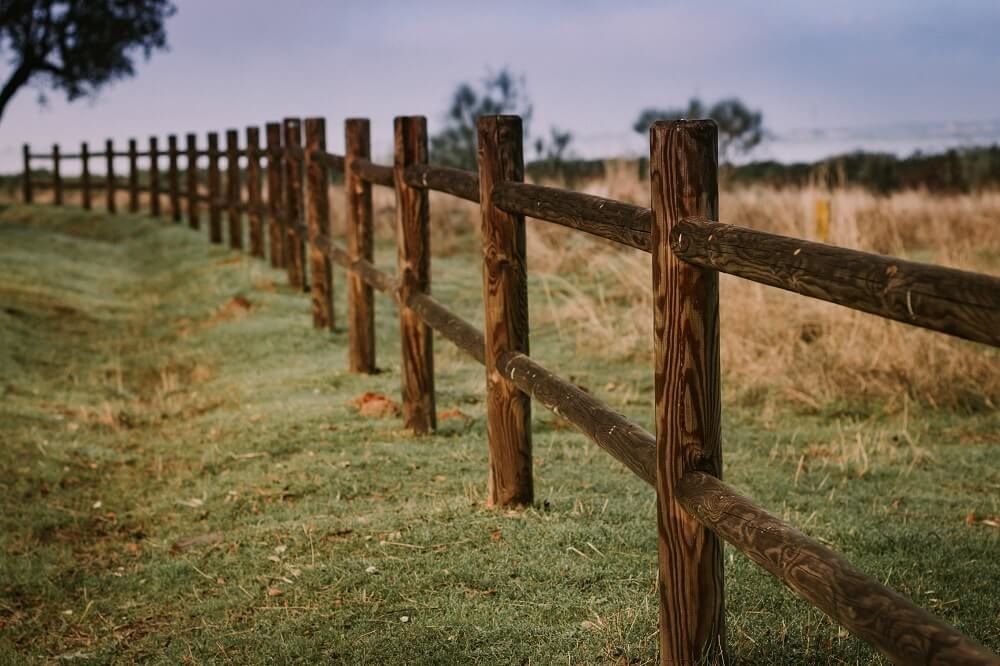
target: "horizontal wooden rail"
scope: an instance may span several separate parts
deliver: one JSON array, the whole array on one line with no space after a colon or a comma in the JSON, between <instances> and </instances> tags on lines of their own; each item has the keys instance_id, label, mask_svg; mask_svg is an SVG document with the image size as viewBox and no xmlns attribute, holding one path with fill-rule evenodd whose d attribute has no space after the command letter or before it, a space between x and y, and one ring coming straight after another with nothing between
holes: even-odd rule
<instances>
[{"instance_id":1,"label":"horizontal wooden rail","mask_svg":"<svg viewBox=\"0 0 1000 666\"><path fill-rule=\"evenodd\" d=\"M680 258L693 264L909 324L1000 347L1000 278L807 241L697 218L686 218L675 227L670 238L671 249Z\"/></svg>"},{"instance_id":2,"label":"horizontal wooden rail","mask_svg":"<svg viewBox=\"0 0 1000 666\"><path fill-rule=\"evenodd\" d=\"M310 153L310 156L314 159L322 162L327 168L342 172L345 170L345 160L344 156L318 150Z\"/></svg>"},{"instance_id":3,"label":"horizontal wooden rail","mask_svg":"<svg viewBox=\"0 0 1000 666\"><path fill-rule=\"evenodd\" d=\"M369 160L361 158L353 161L352 168L355 173L366 181L391 188L395 187L393 172L393 168L389 166L375 164Z\"/></svg>"},{"instance_id":4,"label":"horizontal wooden rail","mask_svg":"<svg viewBox=\"0 0 1000 666\"><path fill-rule=\"evenodd\" d=\"M981 645L859 570L842 557L761 508L722 481L702 472L689 472L680 479L676 488L676 497L683 507L703 524L775 576L797 594L854 634L866 641L890 659L899 664L998 664L997 657Z\"/></svg>"},{"instance_id":5,"label":"horizontal wooden rail","mask_svg":"<svg viewBox=\"0 0 1000 666\"><path fill-rule=\"evenodd\" d=\"M424 188L449 194L472 202L479 203L479 179L477 173L453 168L421 164L408 166L404 172L404 179L409 186L420 188Z\"/></svg>"}]
</instances>

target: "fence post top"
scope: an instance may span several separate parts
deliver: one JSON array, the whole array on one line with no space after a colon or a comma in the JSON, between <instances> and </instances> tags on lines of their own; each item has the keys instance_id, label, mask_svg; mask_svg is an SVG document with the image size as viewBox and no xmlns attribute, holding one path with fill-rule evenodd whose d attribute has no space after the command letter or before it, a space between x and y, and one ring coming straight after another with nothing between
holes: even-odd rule
<instances>
[{"instance_id":1,"label":"fence post top","mask_svg":"<svg viewBox=\"0 0 1000 666\"><path fill-rule=\"evenodd\" d=\"M477 120L477 126L481 127L485 127L493 125L505 125L522 124L522 120L521 116L512 114L495 114L493 115L486 115L480 116Z\"/></svg>"},{"instance_id":2,"label":"fence post top","mask_svg":"<svg viewBox=\"0 0 1000 666\"><path fill-rule=\"evenodd\" d=\"M717 133L717 124L714 120L708 119L677 119L675 120L660 120L654 121L650 128L650 135L652 136L654 132L677 131L683 131L693 133L710 132Z\"/></svg>"},{"instance_id":3,"label":"fence post top","mask_svg":"<svg viewBox=\"0 0 1000 666\"><path fill-rule=\"evenodd\" d=\"M349 117L345 119L345 125L355 125L353 124L362 125L368 125L370 122L369 118L363 117Z\"/></svg>"}]
</instances>

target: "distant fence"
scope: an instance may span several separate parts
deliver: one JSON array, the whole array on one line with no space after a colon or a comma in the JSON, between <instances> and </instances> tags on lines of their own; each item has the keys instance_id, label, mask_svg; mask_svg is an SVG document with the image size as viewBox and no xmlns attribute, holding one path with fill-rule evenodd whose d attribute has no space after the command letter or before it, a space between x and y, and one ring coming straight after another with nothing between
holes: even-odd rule
<instances>
[{"instance_id":1,"label":"distant fence","mask_svg":"<svg viewBox=\"0 0 1000 666\"><path fill-rule=\"evenodd\" d=\"M207 208L210 240L222 244L225 211L231 248L244 248L242 214L249 218L249 252L287 270L290 284L303 289L310 277L313 321L317 328L334 327L332 263L347 268L349 366L356 373L375 371L374 289L398 303L402 338L402 401L404 425L421 435L436 428L432 331L436 331L485 366L489 465L487 502L491 507L532 503L531 398L560 415L657 490L661 664L722 662L725 650L722 538L729 542L818 609L899 664L1000 664L1000 657L859 570L837 554L761 508L722 481L718 271L898 321L1000 347L1000 278L898 259L718 223L717 128L711 121L657 122L651 129L651 208L524 182L522 123L517 116L487 116L478 120L479 173L428 165L426 121L421 117L396 117L393 165L372 163L367 119L347 120L345 155L326 152L324 119L304 120L292 119L266 124L266 145L261 149L258 127L248 128L242 150L235 130L226 131L225 153L212 132L203 151L190 133L183 152L172 134L163 153L154 137L142 153L131 140L127 152L117 152L108 140L103 155L91 153L84 143L79 154L34 154L24 146L24 200L31 203L35 187L52 187L57 206L70 186L59 172L62 159L82 159L79 187L83 206L90 209L98 187L103 187L108 212L116 212L116 191L127 190L129 211L139 210L140 192L148 194L150 213L158 216L165 196L171 219L199 229L203 203ZM559 224L651 253L655 344L655 436L529 358L525 216ZM430 189L480 204L485 322L482 332L430 296ZM395 276L373 264L372 185L395 188L398 260ZM333 241L327 186L331 172L343 172L346 195L346 248ZM33 182L31 160L52 160L51 181ZM107 167L102 184L93 180L88 162L102 157ZM130 160L127 183L116 178L113 161L121 156ZM138 158L147 159L148 184L139 186ZM207 157L207 189L199 186L198 165ZM167 157L166 190L161 190L159 161ZM224 157L226 190L219 164Z\"/></svg>"}]
</instances>

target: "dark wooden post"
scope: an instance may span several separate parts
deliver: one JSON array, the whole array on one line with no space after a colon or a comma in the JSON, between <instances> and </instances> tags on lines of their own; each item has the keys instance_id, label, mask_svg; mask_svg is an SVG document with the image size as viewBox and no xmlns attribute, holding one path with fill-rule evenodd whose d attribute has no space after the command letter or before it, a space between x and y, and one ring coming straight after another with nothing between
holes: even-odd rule
<instances>
[{"instance_id":1,"label":"dark wooden post","mask_svg":"<svg viewBox=\"0 0 1000 666\"><path fill-rule=\"evenodd\" d=\"M329 178L325 160L312 157L314 152L326 152L326 138L325 119L317 117L305 118L305 165L307 190L306 203L306 218L309 234L309 257L313 321L314 327L334 329L333 288L333 276L331 263L319 243L332 239L328 192Z\"/></svg>"},{"instance_id":2,"label":"dark wooden post","mask_svg":"<svg viewBox=\"0 0 1000 666\"><path fill-rule=\"evenodd\" d=\"M300 228L302 221L302 171L300 158L302 127L299 119L285 118L284 125L285 150L284 154L285 174L284 219L286 230L285 260L290 285L304 289L307 287L304 264L305 247Z\"/></svg>"},{"instance_id":3,"label":"dark wooden post","mask_svg":"<svg viewBox=\"0 0 1000 666\"><path fill-rule=\"evenodd\" d=\"M220 204L221 189L219 165L218 134L211 131L208 135L208 155L209 159L208 174L208 183L209 235L212 243L222 243L221 209Z\"/></svg>"},{"instance_id":4,"label":"dark wooden post","mask_svg":"<svg viewBox=\"0 0 1000 666\"><path fill-rule=\"evenodd\" d=\"M89 167L89 151L87 142L81 143L81 189L82 205L85 210L91 210L92 206L91 189L91 181Z\"/></svg>"},{"instance_id":5,"label":"dark wooden post","mask_svg":"<svg viewBox=\"0 0 1000 666\"><path fill-rule=\"evenodd\" d=\"M137 152L137 144L135 139L129 139L128 148L129 174L128 186L129 190L129 212L134 213L138 212L139 208L139 188L138 175Z\"/></svg>"},{"instance_id":6,"label":"dark wooden post","mask_svg":"<svg viewBox=\"0 0 1000 666\"><path fill-rule=\"evenodd\" d=\"M116 201L116 187L114 165L114 156L113 141L109 138L106 142L106 176L105 180L106 196L106 206L108 213L114 214L117 210Z\"/></svg>"},{"instance_id":7,"label":"dark wooden post","mask_svg":"<svg viewBox=\"0 0 1000 666\"><path fill-rule=\"evenodd\" d=\"M27 144L23 144L22 152L24 168L23 173L23 194L24 202L29 204L33 202L33 193L31 176L30 155L30 146Z\"/></svg>"},{"instance_id":8,"label":"dark wooden post","mask_svg":"<svg viewBox=\"0 0 1000 666\"><path fill-rule=\"evenodd\" d=\"M267 197L270 262L273 268L283 268L285 252L284 247L285 236L283 227L282 140L282 132L281 123L266 123L267 177Z\"/></svg>"},{"instance_id":9,"label":"dark wooden post","mask_svg":"<svg viewBox=\"0 0 1000 666\"><path fill-rule=\"evenodd\" d=\"M178 143L176 135L168 135L168 195L170 207L170 213L172 220L176 223L181 222L181 208L179 184L178 153Z\"/></svg>"},{"instance_id":10,"label":"dark wooden post","mask_svg":"<svg viewBox=\"0 0 1000 666\"><path fill-rule=\"evenodd\" d=\"M428 433L436 428L432 329L423 322L418 315L405 305L411 292L430 293L430 248L428 190L411 187L405 182L404 173L407 167L428 162L426 119L420 116L394 118L394 175L396 202L397 274L400 284L400 323L402 347L402 404L404 425L418 434Z\"/></svg>"},{"instance_id":11,"label":"dark wooden post","mask_svg":"<svg viewBox=\"0 0 1000 666\"><path fill-rule=\"evenodd\" d=\"M368 119L352 118L345 122L345 183L348 251L351 259L373 262L373 212L371 184L353 172L352 165L356 159L370 159L370 124ZM350 271L347 278L348 286L348 306L349 364L351 372L374 373L376 369L374 308L373 289L357 274Z\"/></svg>"},{"instance_id":12,"label":"dark wooden post","mask_svg":"<svg viewBox=\"0 0 1000 666\"><path fill-rule=\"evenodd\" d=\"M187 154L186 165L186 183L188 224L189 228L196 230L200 228L199 193L197 160L198 156L196 134L189 132L186 136L186 150Z\"/></svg>"},{"instance_id":13,"label":"dark wooden post","mask_svg":"<svg viewBox=\"0 0 1000 666\"><path fill-rule=\"evenodd\" d=\"M721 477L720 374L718 300L718 274L681 261L669 250L670 230L683 218L694 215L718 220L717 129L711 120L656 122L651 129L651 197L654 214L651 236L654 307L655 417L657 448L657 485L661 664L719 663L725 654L722 541L682 508L673 492L684 473L698 471Z\"/></svg>"},{"instance_id":14,"label":"dark wooden post","mask_svg":"<svg viewBox=\"0 0 1000 666\"><path fill-rule=\"evenodd\" d=\"M525 223L523 216L506 213L493 205L492 194L495 184L506 181L524 181L522 121L518 116L485 116L477 122L483 265L487 427L489 452L488 506L532 503L533 493L530 412L530 396L520 391L496 370L498 357L505 352L529 353Z\"/></svg>"},{"instance_id":15,"label":"dark wooden post","mask_svg":"<svg viewBox=\"0 0 1000 666\"><path fill-rule=\"evenodd\" d=\"M54 195L54 205L63 205L63 185L61 176L60 161L60 152L58 144L54 144L52 154L52 167Z\"/></svg>"},{"instance_id":16,"label":"dark wooden post","mask_svg":"<svg viewBox=\"0 0 1000 666\"><path fill-rule=\"evenodd\" d=\"M150 194L150 215L153 217L159 217L161 213L160 200L159 167L159 162L158 139L152 136L149 141L149 171L148 175Z\"/></svg>"},{"instance_id":17,"label":"dark wooden post","mask_svg":"<svg viewBox=\"0 0 1000 666\"><path fill-rule=\"evenodd\" d=\"M226 175L227 193L226 197L229 232L229 246L234 249L243 249L242 216L240 206L241 190L238 145L238 131L230 128L226 133L226 154L227 164Z\"/></svg>"},{"instance_id":18,"label":"dark wooden post","mask_svg":"<svg viewBox=\"0 0 1000 666\"><path fill-rule=\"evenodd\" d=\"M249 222L250 248L250 255L256 257L264 258L263 228L260 170L259 141L259 129L255 127L248 127L246 131L247 140L246 155L247 201L247 210Z\"/></svg>"}]
</instances>

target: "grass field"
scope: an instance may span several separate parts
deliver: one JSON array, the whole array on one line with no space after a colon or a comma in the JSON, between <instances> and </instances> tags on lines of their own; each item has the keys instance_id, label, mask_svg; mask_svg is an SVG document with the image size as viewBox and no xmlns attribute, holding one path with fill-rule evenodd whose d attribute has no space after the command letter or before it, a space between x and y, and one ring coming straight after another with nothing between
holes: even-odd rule
<instances>
[{"instance_id":1,"label":"grass field","mask_svg":"<svg viewBox=\"0 0 1000 666\"><path fill-rule=\"evenodd\" d=\"M262 262L209 245L203 235L153 219L8 204L0 218L0 663L495 663L653 663L656 657L655 518L653 491L551 413L536 408L533 424L537 503L524 511L485 510L486 458L482 368L440 339L435 348L440 430L434 437L412 438L392 415L362 416L353 401L369 390L396 400L399 392L398 328L390 302L377 296L379 375L368 377L346 373L346 334L312 330L307 299ZM809 347L800 329L771 345L793 347L762 361L763 348L729 347L724 387L724 459L728 481L883 581L995 650L1000 650L1000 426L996 351L963 342L928 343L927 333L879 323L883 348L870 348L869 325L806 302L800 311L782 299L777 317L796 326L817 320L831 341ZM556 270L543 253L559 244L535 228L530 279L532 355L649 428L653 374L636 315L641 260L567 247ZM879 658L733 550L726 550L728 660L734 664L881 663ZM434 294L470 320L481 323L476 243L460 234L435 239ZM748 309L727 315L723 289L723 340L746 333ZM585 343L587 329L623 343L602 351ZM879 372L829 374L843 357ZM393 266L393 246L382 240L377 261ZM337 272L336 305L343 314L343 273ZM990 242L972 260L994 263ZM819 355L799 378L790 369ZM617 312L625 329L606 323Z\"/></svg>"}]
</instances>

